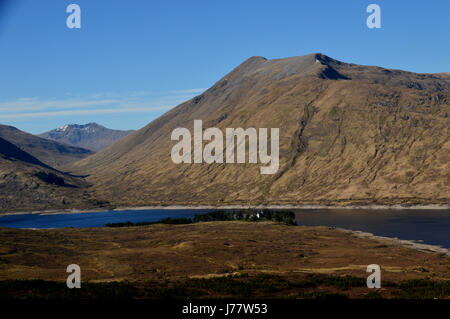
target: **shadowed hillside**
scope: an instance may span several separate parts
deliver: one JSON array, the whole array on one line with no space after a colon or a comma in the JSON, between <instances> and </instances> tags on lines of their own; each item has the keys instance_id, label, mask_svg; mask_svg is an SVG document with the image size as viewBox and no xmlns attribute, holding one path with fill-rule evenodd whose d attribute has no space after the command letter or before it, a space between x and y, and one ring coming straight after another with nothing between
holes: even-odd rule
<instances>
[{"instance_id":1,"label":"shadowed hillside","mask_svg":"<svg viewBox=\"0 0 450 319\"><path fill-rule=\"evenodd\" d=\"M87 188L89 185L82 179L62 173L50 167L6 140L0 137L0 213L21 210L37 210L65 208L76 206L77 207L91 207L95 204L90 198Z\"/></svg>"},{"instance_id":2,"label":"shadowed hillside","mask_svg":"<svg viewBox=\"0 0 450 319\"><path fill-rule=\"evenodd\" d=\"M0 138L0 156L5 159L12 160L20 161L31 164L37 165L48 168L51 168L44 164L34 157L18 148L18 147L2 138Z\"/></svg>"},{"instance_id":3,"label":"shadowed hillside","mask_svg":"<svg viewBox=\"0 0 450 319\"><path fill-rule=\"evenodd\" d=\"M32 155L45 164L58 169L62 169L69 164L93 154L93 152L89 150L60 143L42 138L36 136L19 130L13 126L0 125L0 137L12 143L24 151Z\"/></svg>"}]
</instances>

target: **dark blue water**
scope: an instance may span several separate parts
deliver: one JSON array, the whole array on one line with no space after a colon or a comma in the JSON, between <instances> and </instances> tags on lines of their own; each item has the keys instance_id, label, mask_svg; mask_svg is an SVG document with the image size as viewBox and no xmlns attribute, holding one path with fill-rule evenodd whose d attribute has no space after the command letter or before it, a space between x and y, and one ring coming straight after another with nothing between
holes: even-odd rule
<instances>
[{"instance_id":1,"label":"dark blue water","mask_svg":"<svg viewBox=\"0 0 450 319\"><path fill-rule=\"evenodd\" d=\"M194 217L195 214L210 212L212 210L156 210L129 210L85 213L57 214L46 214L48 215L34 214L8 215L0 217L0 226L12 228L54 228L73 227L77 228L90 227L102 227L109 223L125 222L129 221L133 223L140 222L145 222L158 221L165 218L171 218Z\"/></svg>"},{"instance_id":2,"label":"dark blue water","mask_svg":"<svg viewBox=\"0 0 450 319\"><path fill-rule=\"evenodd\" d=\"M450 210L386 210L348 209L337 209L329 210L325 209L323 210L308 210L296 211L296 220L298 225L315 226L329 226L372 233L378 236L395 237L405 240L413 240L417 241L422 240L424 244L439 245L443 247L450 248Z\"/></svg>"},{"instance_id":3,"label":"dark blue water","mask_svg":"<svg viewBox=\"0 0 450 319\"><path fill-rule=\"evenodd\" d=\"M299 225L314 226L328 226L369 232L379 236L394 237L409 240L422 240L425 244L440 245L450 249L450 210L377 210L355 209L328 209L324 210L296 210L296 220ZM74 227L101 227L108 223L157 221L166 218L192 217L196 214L209 212L213 210L195 210L191 209L181 210L128 210L90 213L56 214L41 215L33 214L9 215L0 217L0 226L14 228L51 228Z\"/></svg>"}]
</instances>

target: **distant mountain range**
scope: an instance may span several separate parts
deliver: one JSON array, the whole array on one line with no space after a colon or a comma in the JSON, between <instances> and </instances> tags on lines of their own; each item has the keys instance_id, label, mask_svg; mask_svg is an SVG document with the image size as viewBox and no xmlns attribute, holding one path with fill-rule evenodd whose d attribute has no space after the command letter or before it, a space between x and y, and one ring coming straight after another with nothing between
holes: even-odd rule
<instances>
[{"instance_id":1,"label":"distant mountain range","mask_svg":"<svg viewBox=\"0 0 450 319\"><path fill-rule=\"evenodd\" d=\"M112 144L133 132L132 130L126 131L109 129L96 123L89 123L84 125L72 124L65 125L61 127L38 135L41 137L70 145L87 149L96 152L108 147Z\"/></svg>"},{"instance_id":2,"label":"distant mountain range","mask_svg":"<svg viewBox=\"0 0 450 319\"><path fill-rule=\"evenodd\" d=\"M84 177L71 175L65 172L74 162L94 154L94 151L87 149L70 145L24 132L12 126L0 125L0 213L12 209L37 210L56 209L76 207L88 208L102 205L97 196L92 197L92 190L89 183L85 181ZM86 132L80 135L81 140L88 140L97 145L103 145L121 135L121 131L110 130L94 123L83 125L68 125L54 132L67 131L68 135L75 135L78 128Z\"/></svg>"},{"instance_id":3,"label":"distant mountain range","mask_svg":"<svg viewBox=\"0 0 450 319\"><path fill-rule=\"evenodd\" d=\"M331 204L335 205L356 204L448 203L450 194L450 145L448 132L450 107L450 77L448 73L423 74L341 62L318 53L304 56L271 60L261 57L253 57L245 61L202 94L176 107L137 131L104 150L75 163L75 172L91 175L86 179L93 184L97 194L118 205L187 204L191 205L210 204ZM280 167L275 175L260 175L260 164L228 164L224 163L176 164L171 161L171 150L176 142L170 140L174 128L187 128L193 133L193 121L203 119L203 128L216 127L223 132L228 128L280 128Z\"/></svg>"}]
</instances>

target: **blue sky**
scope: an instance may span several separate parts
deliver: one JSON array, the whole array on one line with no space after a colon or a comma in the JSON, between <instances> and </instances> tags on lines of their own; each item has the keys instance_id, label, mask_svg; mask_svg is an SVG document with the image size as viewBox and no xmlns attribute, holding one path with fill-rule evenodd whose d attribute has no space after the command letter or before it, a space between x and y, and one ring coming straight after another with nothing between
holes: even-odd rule
<instances>
[{"instance_id":1,"label":"blue sky","mask_svg":"<svg viewBox=\"0 0 450 319\"><path fill-rule=\"evenodd\" d=\"M425 1L387 0L304 1L202 0L181 1L133 0L20 0L8 1L0 0L0 123L11 125L32 133L38 133L70 123L97 122L108 127L119 129L138 129L176 105L202 92L250 56L277 58L321 52L341 61L421 72L450 72L450 0ZM71 2L81 6L81 29L68 29L66 25L66 8ZM371 2L381 6L381 29L368 29L366 25L366 8Z\"/></svg>"}]
</instances>

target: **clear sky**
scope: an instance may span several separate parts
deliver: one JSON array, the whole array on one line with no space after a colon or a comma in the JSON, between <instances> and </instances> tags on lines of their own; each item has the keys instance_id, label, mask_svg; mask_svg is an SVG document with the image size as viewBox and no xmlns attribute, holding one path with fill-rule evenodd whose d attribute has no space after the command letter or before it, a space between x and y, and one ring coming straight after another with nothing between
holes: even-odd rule
<instances>
[{"instance_id":1,"label":"clear sky","mask_svg":"<svg viewBox=\"0 0 450 319\"><path fill-rule=\"evenodd\" d=\"M171 0L22 0L6 1L0 0L0 123L11 125L32 133L38 133L70 123L96 122L114 129L138 129L176 105L202 92L250 56L263 56L267 58L280 58L320 52L341 61L421 72L450 72L450 0L369 0L276 1L230 0ZM367 6L376 2L381 8L381 29L370 29L366 26ZM66 8L71 2L81 6L81 29L68 29Z\"/></svg>"}]
</instances>

